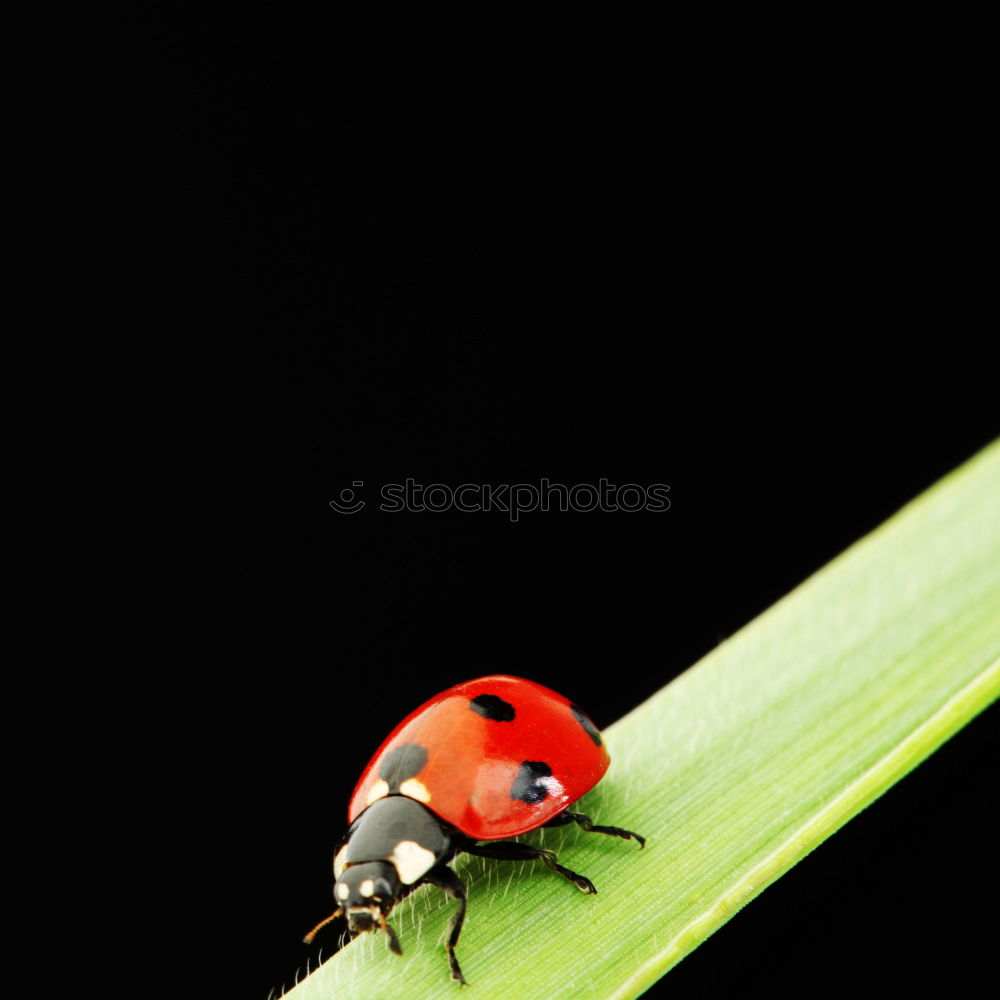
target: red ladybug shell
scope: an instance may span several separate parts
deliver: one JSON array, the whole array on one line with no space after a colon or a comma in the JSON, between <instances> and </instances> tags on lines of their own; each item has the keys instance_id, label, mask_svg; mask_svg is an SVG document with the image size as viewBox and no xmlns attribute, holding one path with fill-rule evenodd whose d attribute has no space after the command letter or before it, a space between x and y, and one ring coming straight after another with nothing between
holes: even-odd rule
<instances>
[{"instance_id":1,"label":"red ladybug shell","mask_svg":"<svg viewBox=\"0 0 1000 1000\"><path fill-rule=\"evenodd\" d=\"M371 803L388 794L403 794L422 802L442 819L475 840L495 840L515 836L539 827L571 805L599 781L611 761L598 731L587 716L563 696L539 684L512 676L494 675L459 684L434 697L408 716L389 736L367 766L353 794L348 811L351 824Z\"/></svg>"}]
</instances>

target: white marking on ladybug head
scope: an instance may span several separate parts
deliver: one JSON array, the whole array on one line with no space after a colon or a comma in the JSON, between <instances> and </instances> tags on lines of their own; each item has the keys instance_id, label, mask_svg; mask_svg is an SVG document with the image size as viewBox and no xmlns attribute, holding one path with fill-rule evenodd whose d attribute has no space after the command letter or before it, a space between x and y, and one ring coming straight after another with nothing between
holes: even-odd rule
<instances>
[{"instance_id":1,"label":"white marking on ladybug head","mask_svg":"<svg viewBox=\"0 0 1000 1000\"><path fill-rule=\"evenodd\" d=\"M433 852L410 840L405 840L397 843L389 859L395 867L402 883L408 885L413 884L432 868L436 861L436 856Z\"/></svg>"},{"instance_id":2,"label":"white marking on ladybug head","mask_svg":"<svg viewBox=\"0 0 1000 1000\"><path fill-rule=\"evenodd\" d=\"M344 883L337 883L335 892L336 898L341 902L346 902L350 894L350 888Z\"/></svg>"},{"instance_id":3,"label":"white marking on ladybug head","mask_svg":"<svg viewBox=\"0 0 1000 1000\"><path fill-rule=\"evenodd\" d=\"M403 795L417 800L426 804L431 801L431 794L425 785L419 780L415 778L411 778L404 781L400 786L400 791Z\"/></svg>"},{"instance_id":4,"label":"white marking on ladybug head","mask_svg":"<svg viewBox=\"0 0 1000 1000\"><path fill-rule=\"evenodd\" d=\"M558 797L564 794L564 788L557 778L550 776L547 776L537 779L537 784L544 786L547 790L550 796Z\"/></svg>"},{"instance_id":5,"label":"white marking on ladybug head","mask_svg":"<svg viewBox=\"0 0 1000 1000\"><path fill-rule=\"evenodd\" d=\"M339 879L346 865L346 855L348 845L345 844L337 853L334 859L333 866L333 871L335 879Z\"/></svg>"},{"instance_id":6,"label":"white marking on ladybug head","mask_svg":"<svg viewBox=\"0 0 1000 1000\"><path fill-rule=\"evenodd\" d=\"M366 798L366 804L370 805L377 800L389 794L389 787L386 781L382 779L378 779L370 788Z\"/></svg>"},{"instance_id":7,"label":"white marking on ladybug head","mask_svg":"<svg viewBox=\"0 0 1000 1000\"><path fill-rule=\"evenodd\" d=\"M362 896L369 897L373 896L374 892L374 881L371 879L366 879L360 883L359 888L360 893Z\"/></svg>"}]
</instances>

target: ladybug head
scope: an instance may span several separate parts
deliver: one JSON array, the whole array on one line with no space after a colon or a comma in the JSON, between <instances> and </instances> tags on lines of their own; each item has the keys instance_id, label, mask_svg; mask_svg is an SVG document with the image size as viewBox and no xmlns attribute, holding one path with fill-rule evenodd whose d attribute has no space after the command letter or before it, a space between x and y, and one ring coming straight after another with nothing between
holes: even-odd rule
<instances>
[{"instance_id":1,"label":"ladybug head","mask_svg":"<svg viewBox=\"0 0 1000 1000\"><path fill-rule=\"evenodd\" d=\"M383 930L390 938L390 948L395 952L402 954L396 936L385 920L397 899L400 888L399 878L394 866L387 862L370 862L347 866L334 885L334 896L340 908L346 913L349 930L352 936L367 931Z\"/></svg>"}]
</instances>

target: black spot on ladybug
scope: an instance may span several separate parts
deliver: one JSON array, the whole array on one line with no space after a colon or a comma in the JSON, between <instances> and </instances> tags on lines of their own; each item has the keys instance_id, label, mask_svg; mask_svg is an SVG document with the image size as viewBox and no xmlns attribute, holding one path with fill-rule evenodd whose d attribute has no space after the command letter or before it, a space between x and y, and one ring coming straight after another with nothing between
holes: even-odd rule
<instances>
[{"instance_id":1,"label":"black spot on ladybug","mask_svg":"<svg viewBox=\"0 0 1000 1000\"><path fill-rule=\"evenodd\" d=\"M515 717L515 707L498 696L490 694L481 694L470 700L470 708L485 718L493 721L506 722L513 721Z\"/></svg>"},{"instance_id":2,"label":"black spot on ladybug","mask_svg":"<svg viewBox=\"0 0 1000 1000\"><path fill-rule=\"evenodd\" d=\"M551 768L545 762L523 761L510 790L510 797L530 804L536 804L542 802L549 794L549 790L544 779L552 777Z\"/></svg>"},{"instance_id":3,"label":"black spot on ladybug","mask_svg":"<svg viewBox=\"0 0 1000 1000\"><path fill-rule=\"evenodd\" d=\"M428 757L427 751L423 746L413 743L407 743L394 748L382 760L379 767L379 775L387 784L391 793L398 794L400 785L405 781L418 775L425 765Z\"/></svg>"},{"instance_id":4,"label":"black spot on ladybug","mask_svg":"<svg viewBox=\"0 0 1000 1000\"><path fill-rule=\"evenodd\" d=\"M603 743L601 735L592 721L580 708L575 705L570 705L571 711L574 717L594 743L596 745L600 747Z\"/></svg>"}]
</instances>

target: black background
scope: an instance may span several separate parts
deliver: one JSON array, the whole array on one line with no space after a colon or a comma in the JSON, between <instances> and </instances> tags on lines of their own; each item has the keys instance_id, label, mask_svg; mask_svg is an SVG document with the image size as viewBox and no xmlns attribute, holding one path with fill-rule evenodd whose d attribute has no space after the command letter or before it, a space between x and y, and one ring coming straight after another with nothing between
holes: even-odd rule
<instances>
[{"instance_id":1,"label":"black background","mask_svg":"<svg viewBox=\"0 0 1000 1000\"><path fill-rule=\"evenodd\" d=\"M164 91L200 103L199 126L183 124L163 147L178 211L168 224L184 257L177 282L198 299L185 321L211 334L191 358L203 411L180 459L172 533L189 580L175 615L185 678L199 692L188 721L208 736L195 788L206 817L189 837L211 866L232 996L261 998L293 980L307 953L300 935L330 910L329 862L355 780L380 740L406 712L447 685L490 671L527 675L574 697L603 727L625 713L996 436L993 378L978 342L981 266L964 228L976 201L975 138L915 75L904 93L873 67L863 86L760 67L722 79L710 64L681 73L640 64L612 72L588 64L526 77L509 65L492 72L347 70L319 44L293 46L232 26L172 55ZM669 975L672 997L713 996L758 988L798 996L805 982L902 990L951 981L962 992L987 968L986 933L971 926L970 910L996 893L991 815L995 708L778 883ZM420 483L662 483L670 486L669 511L488 513L378 511L379 487L411 477ZM356 480L366 509L345 516L328 505Z\"/></svg>"}]
</instances>

